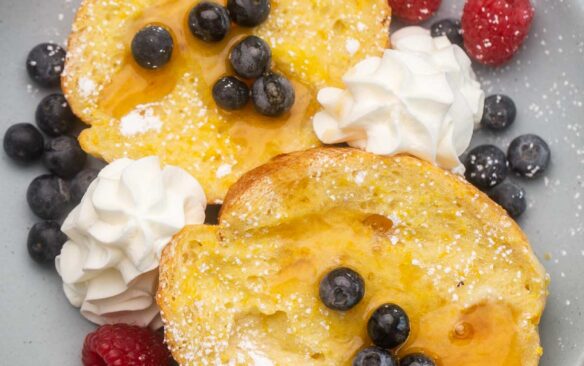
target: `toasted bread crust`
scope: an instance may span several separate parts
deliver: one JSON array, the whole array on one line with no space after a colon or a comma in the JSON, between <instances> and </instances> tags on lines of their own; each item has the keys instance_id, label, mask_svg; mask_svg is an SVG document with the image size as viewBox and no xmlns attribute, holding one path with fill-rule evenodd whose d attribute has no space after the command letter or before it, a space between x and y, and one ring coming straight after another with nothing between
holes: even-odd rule
<instances>
[{"instance_id":1,"label":"toasted bread crust","mask_svg":"<svg viewBox=\"0 0 584 366\"><path fill-rule=\"evenodd\" d=\"M184 365L229 364L231 348L222 346L222 341L237 342L239 331L228 332L214 344L209 336L223 327L240 329L241 324L236 319L247 318L249 302L271 309L252 317L253 321L276 321L266 314L281 311L294 319L310 308L315 316L296 321L296 325L310 328L308 335L299 330L290 337L304 340L285 346L266 336L271 345L266 353L277 366L299 362L309 365L349 365L352 352L362 344L340 346L334 335L342 327L354 327L361 337L360 325L377 303L391 300L403 303L410 313L417 339L399 352L419 347L432 353L445 366L459 365L443 353L453 349L447 337L424 339L424 335L440 334L440 328L432 325L450 317L487 319L493 333L506 335L516 332L512 339L500 340L486 332L484 343L476 343L477 360L471 353L472 347L456 357L475 365L495 363L502 366L536 366L541 355L537 328L547 294L547 278L543 268L533 253L525 235L503 209L461 178L410 156L382 157L347 148L321 148L280 156L244 175L227 193L218 226L198 226L185 228L164 251L161 266L160 286L157 298L165 321L167 341L176 359ZM368 275L366 282L370 289L362 309L337 320L337 314L326 313L311 291L294 290L287 296L300 296L313 307L297 309L268 305L277 299L272 292L281 285L270 285L274 278L289 272L294 257L304 264L293 273L315 272L320 277L321 266L330 266L330 256L339 255L340 264L348 264L363 272L375 267L377 276L384 277L383 269L366 257L369 240L358 218L371 213L387 214L401 230L381 241L391 250L405 250L406 266L397 273L408 278L411 268L422 268L429 273L421 276L415 269L409 282L418 283L404 292L399 291L387 279L380 288ZM338 214L350 226L354 219L358 235L353 239L342 234L334 240L363 240L353 244L317 244L320 231L331 225L313 227L312 222L326 221ZM260 300L247 298L241 282L218 279L235 274L262 278L262 291L253 296L272 299L265 303ZM459 263L471 263L461 288L449 288L447 279ZM278 269L274 275L255 274L251 259L262 261L266 255L272 260L266 262ZM295 347L320 355L317 360L289 351ZM241 302L230 302L229 310L214 310L219 303L231 300L232 295ZM303 234L315 239L314 248L308 249L302 246ZM201 271L211 263L209 256L218 258L219 267ZM314 287L309 276L294 286ZM235 257L244 262L235 267L225 259ZM328 332L312 325L323 322L329 325ZM426 240L436 240L435 248L427 247ZM345 256L345 245L350 245L352 256ZM489 346L501 349L489 357ZM259 334L273 334L275 325ZM331 231L345 232L344 224ZM446 274L440 272L448 265L453 269ZM426 290L417 289L424 284L431 284ZM394 294L386 299L378 293ZM435 310L439 315L426 319ZM421 219L426 211L430 220ZM347 348L347 356L338 350ZM207 285L216 290L210 294Z\"/></svg>"}]
</instances>

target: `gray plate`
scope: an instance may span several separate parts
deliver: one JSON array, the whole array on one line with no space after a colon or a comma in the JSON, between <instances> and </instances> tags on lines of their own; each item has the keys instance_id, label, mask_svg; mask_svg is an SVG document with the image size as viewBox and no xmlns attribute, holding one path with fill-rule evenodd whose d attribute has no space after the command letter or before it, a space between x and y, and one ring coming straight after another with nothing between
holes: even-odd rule
<instances>
[{"instance_id":1,"label":"gray plate","mask_svg":"<svg viewBox=\"0 0 584 366\"><path fill-rule=\"evenodd\" d=\"M529 209L520 222L552 278L549 300L541 328L542 341L546 351L540 365L584 365L584 279L584 70L584 0L534 0L538 12L531 36L520 55L509 65L501 69L477 69L486 91L507 93L515 99L519 109L518 121L510 130L500 135L479 132L472 143L477 144L489 141L505 149L512 138L520 134L530 132L543 136L550 144L553 151L552 167L543 179L531 182L521 181L528 193ZM0 365L78 365L83 338L94 327L83 319L76 310L70 306L62 293L59 278L52 268L41 268L28 258L25 245L28 229L36 220L26 207L25 194L29 182L44 171L40 164L24 168L13 164L2 152L0 156L0 232L2 236L0 262ZM48 91L38 89L28 81L24 66L27 53L36 44L48 40L64 43L78 0L0 0L0 135L14 122L33 121L36 104ZM462 6L463 0L444 0L440 16L457 16Z\"/></svg>"}]
</instances>

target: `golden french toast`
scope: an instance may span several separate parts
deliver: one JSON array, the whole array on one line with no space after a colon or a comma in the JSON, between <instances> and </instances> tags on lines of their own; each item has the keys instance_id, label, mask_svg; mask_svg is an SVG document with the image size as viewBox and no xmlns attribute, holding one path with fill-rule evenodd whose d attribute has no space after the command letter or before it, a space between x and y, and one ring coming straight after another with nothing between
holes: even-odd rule
<instances>
[{"instance_id":1,"label":"golden french toast","mask_svg":"<svg viewBox=\"0 0 584 366\"><path fill-rule=\"evenodd\" d=\"M320 87L340 85L342 74L365 56L380 55L388 43L390 12L387 0L272 0L272 10L266 22L255 28L233 27L227 38L220 42L211 44L198 40L190 33L187 23L188 13L200 0L85 0L78 13L68 45L68 54L62 85L65 94L74 112L91 127L80 135L81 147L91 154L109 161L122 157L137 158L152 155L158 155L164 163L179 166L187 170L201 182L210 202L220 202L231 185L244 173L264 163L278 154L301 150L320 145L312 130L311 118L318 109L316 94ZM280 118L262 117L250 106L239 112L227 112L217 108L211 93L214 83L222 76L233 73L227 66L228 53L234 44L251 32L266 41L272 49L273 69L291 79L296 95L296 101L291 111ZM141 69L131 56L130 45L135 34L145 26L150 24L164 25L171 33L175 44L171 61L158 71Z\"/></svg>"},{"instance_id":2,"label":"golden french toast","mask_svg":"<svg viewBox=\"0 0 584 366\"><path fill-rule=\"evenodd\" d=\"M415 351L430 355L441 366L536 366L542 353L539 342L538 325L547 294L547 277L520 228L502 209L463 179L410 156L382 157L353 149L319 148L281 156L244 175L228 192L217 226L202 225L185 228L163 252L157 301L162 310L167 342L175 358L183 365L350 365L356 352L372 344L367 335L367 321L374 310L383 303L395 303L407 311L411 324L411 333L407 341L397 352L401 356ZM319 298L319 284L324 275L336 267L350 267L362 275L366 292L360 303L349 311L341 312L327 308Z\"/></svg>"}]
</instances>

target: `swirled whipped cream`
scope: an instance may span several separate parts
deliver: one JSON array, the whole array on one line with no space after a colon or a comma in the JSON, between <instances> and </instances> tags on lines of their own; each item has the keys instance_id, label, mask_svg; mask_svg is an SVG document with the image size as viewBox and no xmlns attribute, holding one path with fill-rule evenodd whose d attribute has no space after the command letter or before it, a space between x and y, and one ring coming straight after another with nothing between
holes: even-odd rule
<instances>
[{"instance_id":1,"label":"swirled whipped cream","mask_svg":"<svg viewBox=\"0 0 584 366\"><path fill-rule=\"evenodd\" d=\"M158 267L162 251L174 235L186 225L203 223L205 216L206 197L199 183L184 170L171 166L161 169L159 159L154 156L135 161L128 159L117 160L104 168L90 187L80 203L65 220L62 229L69 239L56 260L56 268L63 280L65 294L70 302L81 310L81 314L94 323L100 324L121 322L156 328L161 326L159 311L154 298L158 283Z\"/></svg>"},{"instance_id":2,"label":"swirled whipped cream","mask_svg":"<svg viewBox=\"0 0 584 366\"><path fill-rule=\"evenodd\" d=\"M475 126L479 123L483 113L484 93L472 70L470 60L461 48L453 44L445 37L432 38L429 31L420 27L406 27L392 35L393 49L386 50L383 56L367 58L346 73L343 79L346 89L324 88L318 94L318 100L324 109L313 118L313 127L319 139L327 144L345 142L350 145L380 155L408 153L434 163L442 168L459 172L465 171L458 157L469 145Z\"/></svg>"}]
</instances>

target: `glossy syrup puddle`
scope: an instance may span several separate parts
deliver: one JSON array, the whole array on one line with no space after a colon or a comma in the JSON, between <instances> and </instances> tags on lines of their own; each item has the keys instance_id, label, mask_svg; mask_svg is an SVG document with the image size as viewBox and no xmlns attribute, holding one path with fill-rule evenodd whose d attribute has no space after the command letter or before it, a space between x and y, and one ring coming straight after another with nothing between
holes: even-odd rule
<instances>
[{"instance_id":1,"label":"glossy syrup puddle","mask_svg":"<svg viewBox=\"0 0 584 366\"><path fill-rule=\"evenodd\" d=\"M416 352L422 352L435 358L440 366L471 365L494 365L517 366L521 365L521 355L517 345L517 332L515 319L508 306L502 303L494 302L485 302L485 303L473 306L469 309L464 309L454 305L447 305L424 314L421 318L416 320L418 324L413 335L399 352L401 356Z\"/></svg>"},{"instance_id":2,"label":"glossy syrup puddle","mask_svg":"<svg viewBox=\"0 0 584 366\"><path fill-rule=\"evenodd\" d=\"M410 318L412 331L408 341L397 351L400 357L416 352L421 352L435 358L438 366L479 365L490 365L521 366L521 356L517 341L518 333L516 317L505 302L485 299L465 309L461 304L453 304L434 289L431 282L423 278L420 268L411 264L417 248L389 244L389 238L395 234L393 223L384 216L376 214L363 216L349 212L329 212L325 217L309 217L276 229L279 239L288 243L280 245L287 250L278 254L285 259L278 274L270 279L270 292L286 297L293 293L315 293L322 275L340 265L347 265L363 275L366 283L366 295L362 302L350 311L343 313L331 312L327 319L330 329L328 335L342 345L339 350L344 360L351 360L360 348L371 345L366 329L367 321L374 310L383 303L392 302L404 307ZM371 240L371 250L363 250L364 246L355 244L364 240ZM293 228L298 226L304 229L302 233Z\"/></svg>"},{"instance_id":3,"label":"glossy syrup puddle","mask_svg":"<svg viewBox=\"0 0 584 366\"><path fill-rule=\"evenodd\" d=\"M100 106L109 114L119 120L139 105L158 102L174 91L178 82L189 72L192 76L188 82L194 82L198 78L199 86L194 86L206 106L226 122L224 131L219 127L220 132L229 132L231 141L247 149L242 154L250 158L261 157L271 150L278 151L278 144L287 137L297 135L303 124L310 123L310 117L317 111L316 93L304 85L292 80L296 95L296 101L290 113L278 118L263 117L256 112L250 102L244 110L233 112L216 110L211 94L212 85L221 77L233 73L228 64L229 51L235 43L251 32L249 28L243 28L233 25L226 39L217 43L206 43L197 39L192 35L188 26L188 15L194 5L193 1L182 1L164 1L157 5L144 10L139 17L131 21L123 41L127 49L127 53L120 71L112 77L112 81L105 89L99 102ZM142 27L153 24L162 26L171 32L174 42L172 60L159 70L147 70L142 68L134 61L130 48L133 37Z\"/></svg>"}]
</instances>

